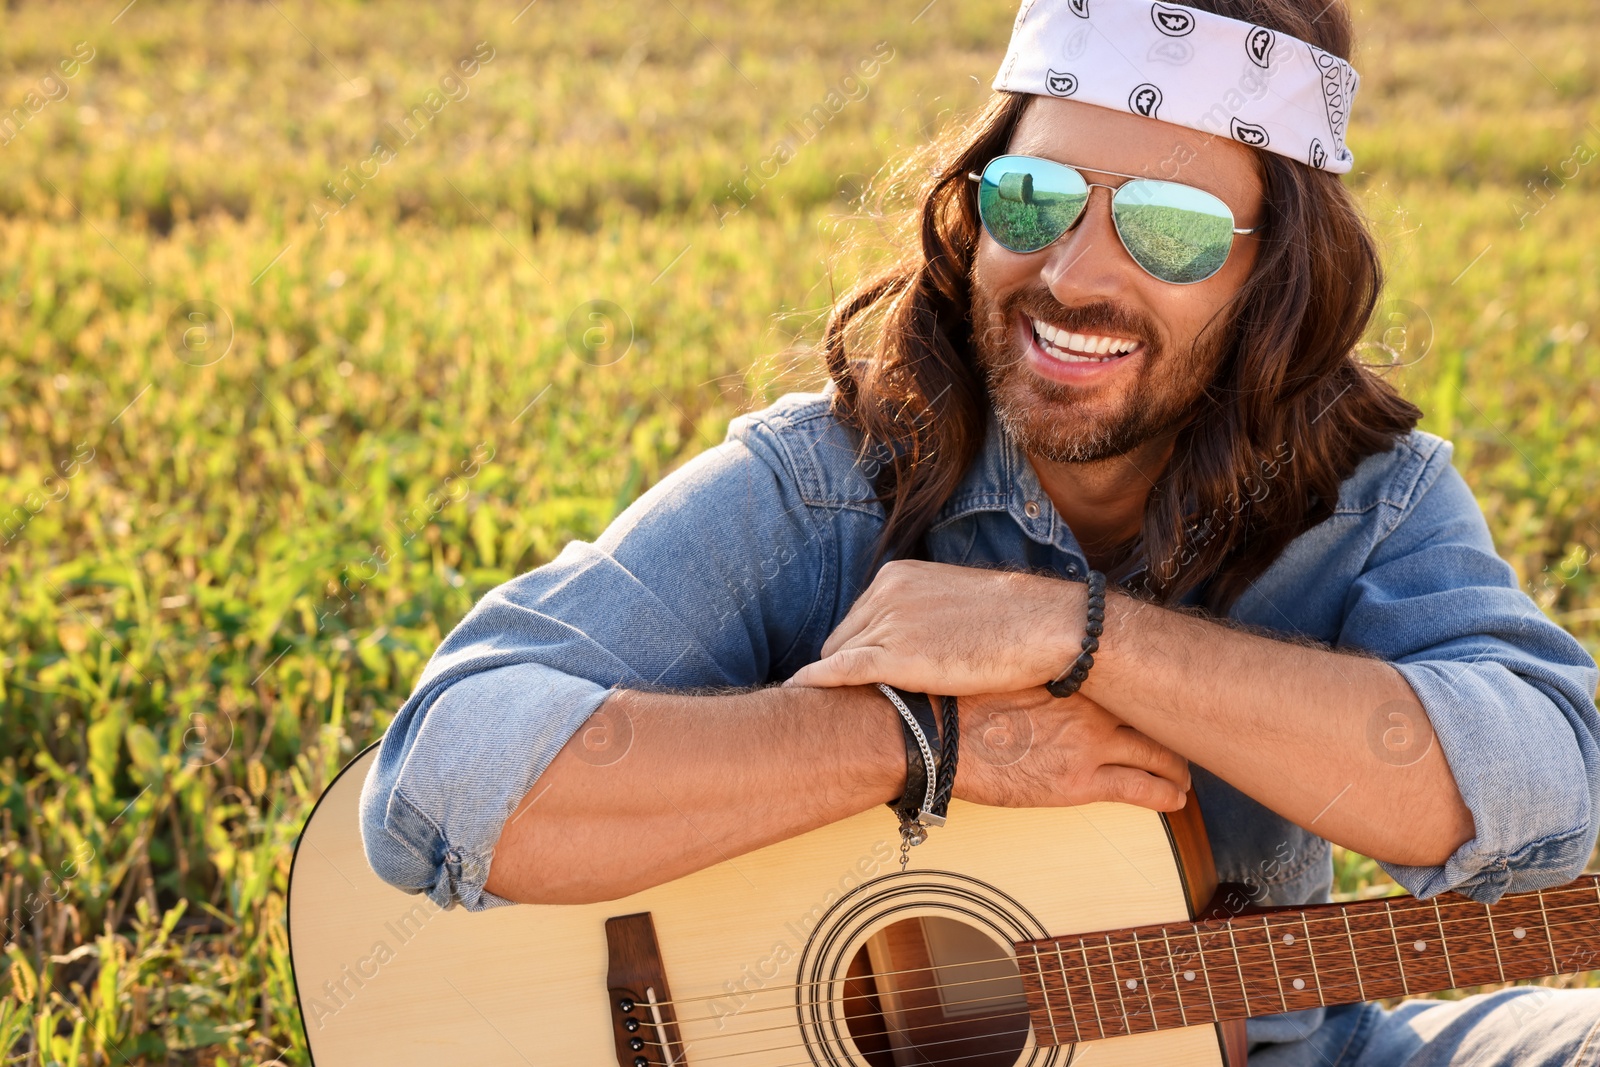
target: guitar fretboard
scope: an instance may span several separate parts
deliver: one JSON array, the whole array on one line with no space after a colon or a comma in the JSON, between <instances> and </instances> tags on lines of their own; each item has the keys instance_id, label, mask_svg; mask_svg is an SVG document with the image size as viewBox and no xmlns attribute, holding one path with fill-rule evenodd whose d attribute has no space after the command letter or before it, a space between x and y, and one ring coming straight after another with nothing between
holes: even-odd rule
<instances>
[{"instance_id":1,"label":"guitar fretboard","mask_svg":"<svg viewBox=\"0 0 1600 1067\"><path fill-rule=\"evenodd\" d=\"M1586 875L1562 887L1506 896L1490 907L1453 893L1424 900L1403 896L1351 903L1282 908L1224 919L1155 925L1016 944L1035 1034L1041 1044L1054 1045L1296 1010L1600 968L1600 876Z\"/></svg>"}]
</instances>

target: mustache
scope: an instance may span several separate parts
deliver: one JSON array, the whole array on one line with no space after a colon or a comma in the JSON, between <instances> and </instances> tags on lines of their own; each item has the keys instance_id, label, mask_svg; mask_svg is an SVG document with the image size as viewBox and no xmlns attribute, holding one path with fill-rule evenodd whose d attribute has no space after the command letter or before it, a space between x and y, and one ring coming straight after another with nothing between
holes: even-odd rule
<instances>
[{"instance_id":1,"label":"mustache","mask_svg":"<svg viewBox=\"0 0 1600 1067\"><path fill-rule=\"evenodd\" d=\"M1007 311L1018 310L1024 314L1072 332L1127 337L1143 341L1149 351L1155 350L1158 332L1148 317L1124 305L1102 300L1067 308L1053 300L1025 294L1012 302Z\"/></svg>"}]
</instances>

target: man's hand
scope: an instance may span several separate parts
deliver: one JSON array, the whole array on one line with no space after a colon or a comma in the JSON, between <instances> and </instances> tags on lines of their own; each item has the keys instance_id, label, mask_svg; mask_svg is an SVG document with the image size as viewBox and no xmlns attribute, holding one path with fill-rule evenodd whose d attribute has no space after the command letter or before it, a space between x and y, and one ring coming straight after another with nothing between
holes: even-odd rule
<instances>
[{"instance_id":1,"label":"man's hand","mask_svg":"<svg viewBox=\"0 0 1600 1067\"><path fill-rule=\"evenodd\" d=\"M1164 812L1183 808L1190 781L1189 765L1181 756L1134 729L1082 694L1058 699L1041 686L1016 692L959 696L961 746L954 796L989 806L1024 807L1073 806L1099 801L1126 802Z\"/></svg>"},{"instance_id":2,"label":"man's hand","mask_svg":"<svg viewBox=\"0 0 1600 1067\"><path fill-rule=\"evenodd\" d=\"M1042 685L1058 676L1079 652L1085 618L1086 587L1079 583L1021 572L975 568L913 560L887 562L823 645L820 660L804 667L783 684L793 686L829 687L883 682L913 691L949 694L1008 693Z\"/></svg>"}]
</instances>

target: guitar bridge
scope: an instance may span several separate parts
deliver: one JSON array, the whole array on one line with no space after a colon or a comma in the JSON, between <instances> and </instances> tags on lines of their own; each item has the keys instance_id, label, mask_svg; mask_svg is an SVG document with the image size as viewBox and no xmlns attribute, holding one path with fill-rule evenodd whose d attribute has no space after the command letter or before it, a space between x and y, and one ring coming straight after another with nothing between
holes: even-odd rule
<instances>
[{"instance_id":1,"label":"guitar bridge","mask_svg":"<svg viewBox=\"0 0 1600 1067\"><path fill-rule=\"evenodd\" d=\"M687 1067L671 996L650 912L610 918L605 922L608 951L608 1009L612 1022L619 1067Z\"/></svg>"}]
</instances>

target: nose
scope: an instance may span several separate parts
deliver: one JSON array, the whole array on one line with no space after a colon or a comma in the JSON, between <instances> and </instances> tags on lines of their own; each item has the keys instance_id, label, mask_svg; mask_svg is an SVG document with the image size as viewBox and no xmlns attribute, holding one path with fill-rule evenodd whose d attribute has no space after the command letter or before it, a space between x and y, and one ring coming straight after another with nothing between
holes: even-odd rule
<instances>
[{"instance_id":1,"label":"nose","mask_svg":"<svg viewBox=\"0 0 1600 1067\"><path fill-rule=\"evenodd\" d=\"M1090 186L1088 203L1074 228L1046 250L1040 276L1055 298L1066 307L1097 299L1115 299L1137 284L1138 267L1123 248L1111 215L1112 189L1099 184Z\"/></svg>"}]
</instances>

